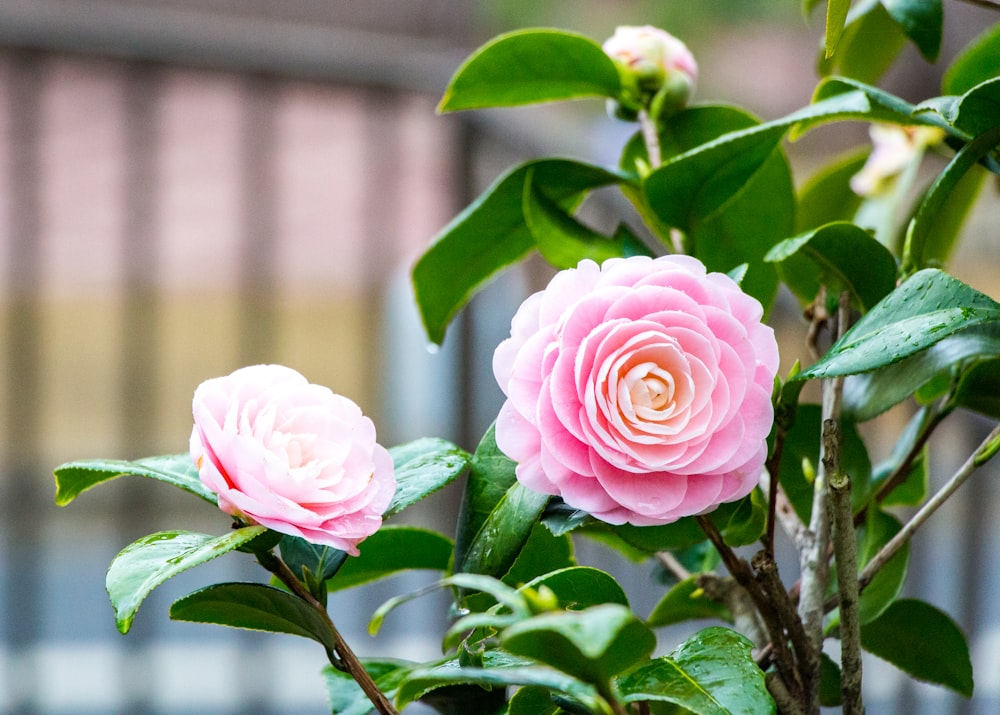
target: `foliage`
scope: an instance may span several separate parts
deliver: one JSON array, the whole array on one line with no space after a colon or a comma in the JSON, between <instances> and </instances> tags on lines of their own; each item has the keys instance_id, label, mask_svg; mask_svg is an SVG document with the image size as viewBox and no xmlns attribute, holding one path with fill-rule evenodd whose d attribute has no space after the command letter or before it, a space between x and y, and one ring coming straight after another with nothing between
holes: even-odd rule
<instances>
[{"instance_id":1,"label":"foliage","mask_svg":"<svg viewBox=\"0 0 1000 715\"><path fill-rule=\"evenodd\" d=\"M272 576L272 582L215 584L175 601L171 618L304 636L321 644L332 665L325 673L333 713L388 713L419 700L444 713L473 712L511 715L817 712L821 702L860 713L862 648L917 678L972 696L973 680L966 636L948 616L927 603L901 598L909 557L908 537L1000 446L995 430L938 494L927 495L929 438L960 407L1000 417L1000 304L946 272L966 214L1000 169L1000 23L988 29L946 68L941 95L911 104L876 85L908 42L931 62L939 55L944 17L942 0L827 0L817 91L803 108L765 122L729 105L672 106L657 87L647 91L590 38L558 30L534 29L502 35L477 50L457 71L440 102L441 112L597 97L639 124L615 167L562 158L536 158L509 169L445 227L412 269L417 303L430 340L441 342L449 322L487 280L534 252L559 269L619 256L688 252L714 271L729 273L769 312L782 285L798 300L807 319L803 351L787 379L774 385L775 420L763 487L737 502L662 526L611 525L524 485L490 429L472 455L441 439L424 439L392 449L398 489L385 515L390 523L363 543L358 557L242 522L222 537L174 530L145 536L124 549L108 568L107 587L120 631L128 631L144 598L168 578L232 551L251 553ZM406 568L438 571L456 603L441 659L428 663L358 659L339 635L326 608L327 593L385 578ZM885 180L896 189L880 195L857 195L848 184L868 157L866 147L834 159L808 182L794 182L782 142L842 120L895 125L908 132L932 128L947 162L926 186L913 185L921 152L913 151ZM145 475L215 503L186 454L134 461L97 460L68 463L55 470L59 505L118 475ZM614 577L574 560L572 538L597 538L638 561L655 559L669 584L647 618L635 614ZM391 522L400 512L464 475L464 500L454 536ZM575 211L592 191L619 190L646 225L604 235L581 222ZM901 404L915 413L885 462L873 465L858 425ZM656 656L658 629L707 617L727 624L703 629L666 655ZM774 563L776 525L781 525L804 564L790 593ZM369 627L375 632L397 605L420 594L404 594L377 609ZM823 405L798 402L807 381L822 383ZM840 667L820 651L827 638L840 640ZM896 504L918 509L905 523L888 510ZM749 563L733 549L753 544L759 551ZM821 2L803 0L806 13Z\"/></svg>"}]
</instances>

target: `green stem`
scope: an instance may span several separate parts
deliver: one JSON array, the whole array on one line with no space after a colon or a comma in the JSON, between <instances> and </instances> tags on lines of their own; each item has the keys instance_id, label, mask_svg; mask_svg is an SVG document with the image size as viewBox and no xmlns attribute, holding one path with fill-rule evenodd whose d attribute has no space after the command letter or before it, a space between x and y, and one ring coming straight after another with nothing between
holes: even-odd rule
<instances>
[{"instance_id":1,"label":"green stem","mask_svg":"<svg viewBox=\"0 0 1000 715\"><path fill-rule=\"evenodd\" d=\"M296 595L317 611L330 631L336 644L334 653L328 653L329 660L334 667L347 672L357 683L376 709L382 715L400 715L385 695L377 686L356 655L339 633L326 609L310 592L288 567L286 563L272 552L258 552L257 557L262 566L272 573Z\"/></svg>"}]
</instances>

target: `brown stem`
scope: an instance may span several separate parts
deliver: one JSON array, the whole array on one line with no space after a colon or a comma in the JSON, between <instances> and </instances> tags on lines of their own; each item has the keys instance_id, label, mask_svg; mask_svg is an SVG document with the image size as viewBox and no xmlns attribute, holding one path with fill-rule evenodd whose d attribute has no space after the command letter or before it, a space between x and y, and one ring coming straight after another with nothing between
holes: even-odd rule
<instances>
[{"instance_id":1,"label":"brown stem","mask_svg":"<svg viewBox=\"0 0 1000 715\"><path fill-rule=\"evenodd\" d=\"M377 686L356 655L339 633L326 609L308 590L289 568L284 561L271 552L257 554L258 562L272 573L296 595L316 610L332 634L335 644L335 653L329 654L331 663L339 669L344 670L354 679L381 715L400 715L385 695Z\"/></svg>"},{"instance_id":2,"label":"brown stem","mask_svg":"<svg viewBox=\"0 0 1000 715\"><path fill-rule=\"evenodd\" d=\"M829 477L832 532L838 581L840 614L841 654L841 689L844 715L863 715L864 709L862 698L862 670L859 613L858 607L859 589L857 570L857 548L852 511L850 478L840 470L840 431L838 422L831 420L823 425L823 437L826 448L825 456Z\"/></svg>"}]
</instances>

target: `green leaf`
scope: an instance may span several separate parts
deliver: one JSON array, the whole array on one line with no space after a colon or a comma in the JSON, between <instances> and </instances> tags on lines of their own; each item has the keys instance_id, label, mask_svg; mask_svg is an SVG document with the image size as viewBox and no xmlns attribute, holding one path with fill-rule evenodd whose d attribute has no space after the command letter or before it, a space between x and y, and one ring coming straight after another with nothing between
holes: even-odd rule
<instances>
[{"instance_id":1,"label":"green leaf","mask_svg":"<svg viewBox=\"0 0 1000 715\"><path fill-rule=\"evenodd\" d=\"M895 288L897 272L896 262L890 251L866 231L849 222L834 222L781 242L769 251L764 259L779 264L779 273L792 291L805 303L811 303L818 294L821 284L834 294L849 290L853 301L862 312L867 311Z\"/></svg>"},{"instance_id":2,"label":"green leaf","mask_svg":"<svg viewBox=\"0 0 1000 715\"><path fill-rule=\"evenodd\" d=\"M331 712L340 715L369 715L373 710L373 705L350 674L327 665L322 671L327 687ZM372 677L379 689L389 697L394 693L400 681L413 670L416 664L407 661L391 659L387 660L362 660L365 669Z\"/></svg>"},{"instance_id":3,"label":"green leaf","mask_svg":"<svg viewBox=\"0 0 1000 715\"><path fill-rule=\"evenodd\" d=\"M508 572L525 545L550 496L538 493L516 483L507 491L487 518L472 542L460 567L456 566L456 570L468 573L491 575L500 578Z\"/></svg>"},{"instance_id":4,"label":"green leaf","mask_svg":"<svg viewBox=\"0 0 1000 715\"><path fill-rule=\"evenodd\" d=\"M671 625L689 620L709 618L730 621L731 616L727 608L722 604L707 598L697 582L697 576L693 575L680 582L670 589L656 605L647 619L647 625L654 628Z\"/></svg>"},{"instance_id":5,"label":"green leaf","mask_svg":"<svg viewBox=\"0 0 1000 715\"><path fill-rule=\"evenodd\" d=\"M386 525L359 544L360 555L347 561L327 585L330 591L343 590L386 577L404 570L422 569L444 571L448 569L452 552L452 542L448 537L433 531L411 526Z\"/></svg>"},{"instance_id":6,"label":"green leaf","mask_svg":"<svg viewBox=\"0 0 1000 715\"><path fill-rule=\"evenodd\" d=\"M464 667L458 658L453 658L433 666L415 670L401 683L396 696L396 705L400 709L438 688L454 685L477 685L487 688L505 688L509 686L536 686L567 695L583 704L592 711L597 711L601 701L594 687L571 676L532 660L520 657L498 650L485 652L483 659L483 667Z\"/></svg>"},{"instance_id":7,"label":"green leaf","mask_svg":"<svg viewBox=\"0 0 1000 715\"><path fill-rule=\"evenodd\" d=\"M807 461L814 469L819 463L819 446L821 442L821 406L814 404L800 404L798 408L795 422L786 434L783 455L779 469L779 481L798 516L806 524L810 523L814 486L813 482L807 479L801 466ZM867 450L854 425L846 420L841 426L841 469L852 478L852 500L855 511L862 506L871 472L871 465Z\"/></svg>"},{"instance_id":8,"label":"green leaf","mask_svg":"<svg viewBox=\"0 0 1000 715\"><path fill-rule=\"evenodd\" d=\"M819 692L820 704L824 707L839 707L842 703L842 693L840 687L841 671L838 665L825 653L821 653L822 667L821 680Z\"/></svg>"},{"instance_id":9,"label":"green leaf","mask_svg":"<svg viewBox=\"0 0 1000 715\"><path fill-rule=\"evenodd\" d=\"M983 81L1000 75L1000 23L995 23L973 41L964 47L949 67L943 77L942 90L945 95L962 95Z\"/></svg>"},{"instance_id":10,"label":"green leaf","mask_svg":"<svg viewBox=\"0 0 1000 715\"><path fill-rule=\"evenodd\" d=\"M882 5L907 36L917 47L924 58L929 62L935 62L939 55L942 38L944 15L941 0L881 0Z\"/></svg>"},{"instance_id":11,"label":"green leaf","mask_svg":"<svg viewBox=\"0 0 1000 715\"><path fill-rule=\"evenodd\" d=\"M557 536L536 520L527 538L509 569L502 577L503 583L518 586L550 572L576 565L573 553L573 545L569 535Z\"/></svg>"},{"instance_id":12,"label":"green leaf","mask_svg":"<svg viewBox=\"0 0 1000 715\"><path fill-rule=\"evenodd\" d=\"M224 583L206 587L175 601L170 608L170 616L173 620L223 625L238 628L295 635L315 640L331 651L337 646L336 640L324 618L303 600L283 590L262 584L250 583Z\"/></svg>"},{"instance_id":13,"label":"green leaf","mask_svg":"<svg viewBox=\"0 0 1000 715\"><path fill-rule=\"evenodd\" d=\"M451 443L437 438L423 438L407 444L391 448L389 451L393 458L395 469L396 489L393 499L383 516L390 517L449 484L465 471L468 466L470 456L463 450Z\"/></svg>"},{"instance_id":14,"label":"green leaf","mask_svg":"<svg viewBox=\"0 0 1000 715\"><path fill-rule=\"evenodd\" d=\"M549 264L558 269L574 268L584 258L600 263L610 258L636 254L638 239L628 234L610 238L582 224L558 205L533 188L531 171L525 180L523 211L526 223L542 256Z\"/></svg>"},{"instance_id":15,"label":"green leaf","mask_svg":"<svg viewBox=\"0 0 1000 715\"><path fill-rule=\"evenodd\" d=\"M743 636L726 628L714 627L700 631L671 653L618 678L617 687L625 703L644 701L674 703L697 715L729 715L734 712L743 715L774 715L775 705L766 688L763 673L756 665L752 656L753 644Z\"/></svg>"},{"instance_id":16,"label":"green leaf","mask_svg":"<svg viewBox=\"0 0 1000 715\"><path fill-rule=\"evenodd\" d=\"M756 542L763 534L765 529L768 510L763 494L759 488L755 488L751 493L744 498L734 503L736 509L720 529L726 544L734 547L745 546Z\"/></svg>"},{"instance_id":17,"label":"green leaf","mask_svg":"<svg viewBox=\"0 0 1000 715\"><path fill-rule=\"evenodd\" d=\"M616 604L605 604L581 610L544 613L519 622L505 629L501 634L501 645L512 653L534 659L597 686L600 692L613 676L626 670L650 656L656 644L656 638L652 631L626 607Z\"/></svg>"},{"instance_id":18,"label":"green leaf","mask_svg":"<svg viewBox=\"0 0 1000 715\"><path fill-rule=\"evenodd\" d=\"M928 428L932 430L938 411L935 407L926 406L919 409L896 440L890 456L874 469L866 500L877 494L888 478L899 469L903 461ZM883 506L918 506L926 498L928 478L927 469L927 449L926 444L911 465L905 479L880 501Z\"/></svg>"},{"instance_id":19,"label":"green leaf","mask_svg":"<svg viewBox=\"0 0 1000 715\"><path fill-rule=\"evenodd\" d=\"M250 526L234 530L220 537L183 531L165 531L146 536L132 543L119 553L109 566L106 578L106 586L116 617L116 624L120 633L128 633L140 604L153 589L180 573L238 548L267 531L264 526Z\"/></svg>"},{"instance_id":20,"label":"green leaf","mask_svg":"<svg viewBox=\"0 0 1000 715\"><path fill-rule=\"evenodd\" d=\"M970 135L976 137L1000 125L1000 77L994 77L975 86L962 96L955 105L953 124Z\"/></svg>"},{"instance_id":21,"label":"green leaf","mask_svg":"<svg viewBox=\"0 0 1000 715\"><path fill-rule=\"evenodd\" d=\"M904 125L927 125L942 128L950 135L965 141L969 137L953 127L940 117L924 112L917 112L917 107L893 94L859 80L845 77L828 77L820 82L813 95L814 107L818 106L826 110L805 120L791 132L791 139L799 137L807 130L832 120L856 119L865 121L893 123Z\"/></svg>"},{"instance_id":22,"label":"green leaf","mask_svg":"<svg viewBox=\"0 0 1000 715\"><path fill-rule=\"evenodd\" d=\"M920 391L920 399L926 403L941 396L957 382L959 377L983 362L1000 357L1000 324L990 323L969 328L946 338L926 349L889 366L871 372L847 377L843 390L844 412L859 422L871 419Z\"/></svg>"},{"instance_id":23,"label":"green leaf","mask_svg":"<svg viewBox=\"0 0 1000 715\"><path fill-rule=\"evenodd\" d=\"M905 275L927 266L931 257L938 258L949 251L950 246L941 246L935 238L935 232L941 225L940 217L948 200L970 170L1000 142L1000 125L997 125L964 146L935 180L925 194L908 228L903 255L902 269ZM1000 80L996 84L998 101L1000 99ZM950 234L946 234L948 241L952 240Z\"/></svg>"},{"instance_id":24,"label":"green leaf","mask_svg":"<svg viewBox=\"0 0 1000 715\"><path fill-rule=\"evenodd\" d=\"M464 62L452 78L438 108L442 112L489 107L511 106L595 96L613 98L619 95L621 87L618 71L613 62L598 44L585 36L560 30L544 29L528 29L501 35L481 47Z\"/></svg>"},{"instance_id":25,"label":"green leaf","mask_svg":"<svg viewBox=\"0 0 1000 715\"><path fill-rule=\"evenodd\" d=\"M984 359L963 373L958 385L954 398L957 405L979 412L990 417L1000 418L1000 360L994 359L989 361Z\"/></svg>"},{"instance_id":26,"label":"green leaf","mask_svg":"<svg viewBox=\"0 0 1000 715\"><path fill-rule=\"evenodd\" d=\"M491 424L478 445L470 463L470 470L465 487L456 532L454 561L457 568L464 562L470 546L490 514L507 492L516 482L516 463L508 457L497 447L495 439L495 424Z\"/></svg>"},{"instance_id":27,"label":"green leaf","mask_svg":"<svg viewBox=\"0 0 1000 715\"><path fill-rule=\"evenodd\" d=\"M897 598L903 587L908 569L910 545L906 543L879 571L860 595L859 606L859 619L862 624L868 623L879 617ZM859 567L863 568L890 539L902 528L902 524L896 517L876 509L871 509L859 539L861 550L859 554Z\"/></svg>"},{"instance_id":28,"label":"green leaf","mask_svg":"<svg viewBox=\"0 0 1000 715\"><path fill-rule=\"evenodd\" d=\"M612 170L565 159L539 159L515 167L500 177L481 195L448 224L414 266L412 277L417 303L429 338L436 343L442 342L447 324L480 286L501 269L523 258L534 246L534 239L526 224L523 211L524 183L530 171L534 188L559 206L568 207L576 205L585 193L600 186L632 181L630 177Z\"/></svg>"},{"instance_id":29,"label":"green leaf","mask_svg":"<svg viewBox=\"0 0 1000 715\"><path fill-rule=\"evenodd\" d=\"M564 712L554 701L546 688L535 686L526 686L518 689L510 699L507 715L559 715Z\"/></svg>"},{"instance_id":30,"label":"green leaf","mask_svg":"<svg viewBox=\"0 0 1000 715\"><path fill-rule=\"evenodd\" d=\"M292 572L301 579L306 580L306 573L311 574L320 581L324 581L332 577L347 561L347 553L330 546L312 543L300 537L284 535L279 546L282 559L286 562Z\"/></svg>"},{"instance_id":31,"label":"green leaf","mask_svg":"<svg viewBox=\"0 0 1000 715\"><path fill-rule=\"evenodd\" d=\"M913 275L859 320L822 358L800 374L796 379L822 378L860 373L888 366L925 349L962 330L1000 320L1000 305L987 296L939 270L925 269Z\"/></svg>"},{"instance_id":32,"label":"green leaf","mask_svg":"<svg viewBox=\"0 0 1000 715\"><path fill-rule=\"evenodd\" d=\"M886 72L905 45L907 37L903 29L877 0L865 0L851 12L839 43L839 51L832 56L820 57L818 72L824 76L837 75L868 83L875 83Z\"/></svg>"},{"instance_id":33,"label":"green leaf","mask_svg":"<svg viewBox=\"0 0 1000 715\"><path fill-rule=\"evenodd\" d=\"M89 460L69 462L56 468L55 477L57 488L56 503L61 506L67 505L81 493L99 484L118 477L131 475L147 477L171 484L202 498L213 505L217 504L217 496L200 482L197 468L188 453L151 457L133 461L113 460Z\"/></svg>"},{"instance_id":34,"label":"green leaf","mask_svg":"<svg viewBox=\"0 0 1000 715\"><path fill-rule=\"evenodd\" d=\"M623 589L613 576L596 568L583 566L573 566L548 573L540 576L527 583L523 588L531 588L536 590L543 586L547 587L557 596L560 608L578 610L602 604L613 603L628 607L628 599Z\"/></svg>"},{"instance_id":35,"label":"green leaf","mask_svg":"<svg viewBox=\"0 0 1000 715\"><path fill-rule=\"evenodd\" d=\"M827 0L824 46L825 56L829 58L834 55L838 44L843 34L848 13L850 8L851 0Z\"/></svg>"},{"instance_id":36,"label":"green leaf","mask_svg":"<svg viewBox=\"0 0 1000 715\"><path fill-rule=\"evenodd\" d=\"M864 649L891 663L915 678L950 688L967 697L973 694L973 675L968 646L964 634L949 616L929 604L917 600L901 599L892 604L878 619L862 626L861 638Z\"/></svg>"},{"instance_id":37,"label":"green leaf","mask_svg":"<svg viewBox=\"0 0 1000 715\"><path fill-rule=\"evenodd\" d=\"M861 151L853 151L836 159L809 178L799 191L796 215L796 232L802 233L832 222L851 219L863 201L850 187L850 179L863 167L869 153L868 148Z\"/></svg>"}]
</instances>

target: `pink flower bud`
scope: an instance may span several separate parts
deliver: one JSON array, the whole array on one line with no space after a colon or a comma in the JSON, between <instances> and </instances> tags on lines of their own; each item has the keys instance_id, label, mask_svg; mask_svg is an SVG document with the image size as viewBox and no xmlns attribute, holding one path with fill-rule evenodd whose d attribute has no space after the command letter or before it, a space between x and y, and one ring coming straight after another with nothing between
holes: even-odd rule
<instances>
[{"instance_id":1,"label":"pink flower bud","mask_svg":"<svg viewBox=\"0 0 1000 715\"><path fill-rule=\"evenodd\" d=\"M698 72L696 61L684 43L666 31L648 26L619 26L603 46L604 51L628 74L633 76L642 90L655 93L667 82L675 84L682 80L681 84L689 95L693 88Z\"/></svg>"}]
</instances>

